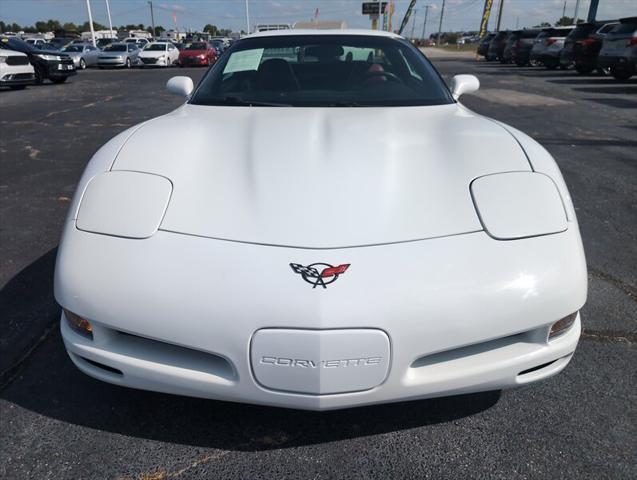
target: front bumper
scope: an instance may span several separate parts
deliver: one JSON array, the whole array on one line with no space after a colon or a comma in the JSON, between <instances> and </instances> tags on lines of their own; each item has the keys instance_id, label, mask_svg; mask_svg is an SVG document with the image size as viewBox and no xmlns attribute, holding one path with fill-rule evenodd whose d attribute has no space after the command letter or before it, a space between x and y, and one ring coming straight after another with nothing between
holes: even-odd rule
<instances>
[{"instance_id":1,"label":"front bumper","mask_svg":"<svg viewBox=\"0 0 637 480\"><path fill-rule=\"evenodd\" d=\"M86 374L119 385L183 395L303 409L324 410L513 387L549 377L564 369L576 347L581 330L579 318L568 332L549 342L547 336L551 323L580 309L586 298L586 266L576 225L563 233L515 241L495 241L482 232L401 244L334 250L288 249L200 238L160 231L147 240L130 240L81 232L69 225L59 251L55 285L56 298L61 305L93 322L94 341L72 331L62 317L62 335L72 361ZM310 394L263 386L256 377L251 350L256 333L266 329L288 329L296 331L347 331L351 329L372 329L386 334L390 346L386 377L369 389L326 394ZM345 274L326 289L314 289L288 267L291 262L305 264L320 262L352 264Z\"/></svg>"},{"instance_id":2,"label":"front bumper","mask_svg":"<svg viewBox=\"0 0 637 480\"><path fill-rule=\"evenodd\" d=\"M121 59L113 58L98 58L98 62L97 63L98 67L124 67L126 64L126 58ZM136 62L132 62L133 66Z\"/></svg>"},{"instance_id":3,"label":"front bumper","mask_svg":"<svg viewBox=\"0 0 637 480\"><path fill-rule=\"evenodd\" d=\"M69 58L61 61L50 61L46 63L47 73L47 78L58 78L71 76L77 74L73 60Z\"/></svg>"},{"instance_id":4,"label":"front bumper","mask_svg":"<svg viewBox=\"0 0 637 480\"><path fill-rule=\"evenodd\" d=\"M209 64L209 63L208 59L204 58L196 57L180 57L178 61L180 65L185 67L188 66L205 66Z\"/></svg>"},{"instance_id":5,"label":"front bumper","mask_svg":"<svg viewBox=\"0 0 637 480\"><path fill-rule=\"evenodd\" d=\"M31 85L35 83L35 77L34 73L30 72L23 72L19 73L9 73L5 74L0 77L0 86L12 86L27 85Z\"/></svg>"},{"instance_id":6,"label":"front bumper","mask_svg":"<svg viewBox=\"0 0 637 480\"><path fill-rule=\"evenodd\" d=\"M598 55L596 65L600 68L618 67L625 68L634 68L637 62L637 58L633 58L625 56L620 56Z\"/></svg>"}]
</instances>

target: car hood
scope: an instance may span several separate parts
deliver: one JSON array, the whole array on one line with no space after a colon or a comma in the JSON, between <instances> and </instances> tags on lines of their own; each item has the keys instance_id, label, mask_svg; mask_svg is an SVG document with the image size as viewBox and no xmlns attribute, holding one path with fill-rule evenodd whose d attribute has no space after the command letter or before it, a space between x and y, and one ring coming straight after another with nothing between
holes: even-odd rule
<instances>
[{"instance_id":1,"label":"car hood","mask_svg":"<svg viewBox=\"0 0 637 480\"><path fill-rule=\"evenodd\" d=\"M207 50L183 50L185 51L181 51L179 55L182 57L188 57L197 56L202 54L206 54Z\"/></svg>"},{"instance_id":2,"label":"car hood","mask_svg":"<svg viewBox=\"0 0 637 480\"><path fill-rule=\"evenodd\" d=\"M483 229L470 196L470 184L473 179L491 173L531 169L525 154L511 133L493 121L477 115L457 104L439 106L383 108L302 108L198 106L187 104L170 114L146 123L132 135L117 156L112 169L147 172L167 177L173 184L172 196L161 226L164 230L213 238L272 245L311 248L335 248L392 243L459 234Z\"/></svg>"},{"instance_id":3,"label":"car hood","mask_svg":"<svg viewBox=\"0 0 637 480\"><path fill-rule=\"evenodd\" d=\"M138 56L142 57L153 58L167 55L167 53L164 49L164 51L140 51Z\"/></svg>"}]
</instances>

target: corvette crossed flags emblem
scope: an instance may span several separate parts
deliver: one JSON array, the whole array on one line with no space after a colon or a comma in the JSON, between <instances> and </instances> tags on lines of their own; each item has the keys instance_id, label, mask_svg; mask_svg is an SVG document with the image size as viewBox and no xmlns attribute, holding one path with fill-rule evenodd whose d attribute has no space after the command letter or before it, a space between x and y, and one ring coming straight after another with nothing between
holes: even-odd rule
<instances>
[{"instance_id":1,"label":"corvette crossed flags emblem","mask_svg":"<svg viewBox=\"0 0 637 480\"><path fill-rule=\"evenodd\" d=\"M313 285L314 288L319 285L325 289L330 284L336 281L340 275L344 273L349 268L350 264L342 264L337 266L333 266L325 263L316 263L305 266L294 263L290 263L290 266L294 272L301 275L304 281ZM323 267L320 270L316 267Z\"/></svg>"}]
</instances>

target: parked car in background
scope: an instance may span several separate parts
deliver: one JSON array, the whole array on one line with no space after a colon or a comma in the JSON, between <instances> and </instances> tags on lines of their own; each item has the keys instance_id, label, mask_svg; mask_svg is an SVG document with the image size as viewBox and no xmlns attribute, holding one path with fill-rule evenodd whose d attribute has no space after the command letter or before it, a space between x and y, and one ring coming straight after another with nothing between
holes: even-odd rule
<instances>
[{"instance_id":1,"label":"parked car in background","mask_svg":"<svg viewBox=\"0 0 637 480\"><path fill-rule=\"evenodd\" d=\"M597 59L597 66L600 68L609 68L612 75L619 80L626 80L636 73L637 69L636 65L637 61L637 16L628 18L620 19L620 23L613 28L605 37Z\"/></svg>"},{"instance_id":2,"label":"parked car in background","mask_svg":"<svg viewBox=\"0 0 637 480\"><path fill-rule=\"evenodd\" d=\"M506 39L508 35L509 31L501 31L497 32L490 42L487 54L486 59L490 61L498 60L502 57L505 46Z\"/></svg>"},{"instance_id":3,"label":"parked car in background","mask_svg":"<svg viewBox=\"0 0 637 480\"><path fill-rule=\"evenodd\" d=\"M510 51L511 57L511 61L520 67L529 65L530 53L536 38L541 31L540 29L527 29L521 30L518 37L511 47Z\"/></svg>"},{"instance_id":4,"label":"parked car in background","mask_svg":"<svg viewBox=\"0 0 637 480\"><path fill-rule=\"evenodd\" d=\"M33 46L43 45L48 43L46 39L42 38L29 38L25 39L25 42Z\"/></svg>"},{"instance_id":5,"label":"parked car in background","mask_svg":"<svg viewBox=\"0 0 637 480\"><path fill-rule=\"evenodd\" d=\"M607 20L578 24L565 40L564 46L560 54L560 64L563 68L574 67L578 73L583 74L591 73L596 67L598 55L602 45L603 39L609 31L613 29L619 22L615 20Z\"/></svg>"},{"instance_id":6,"label":"parked car in background","mask_svg":"<svg viewBox=\"0 0 637 480\"><path fill-rule=\"evenodd\" d=\"M478 45L477 52L476 51L477 54L486 58L488 53L489 46L491 41L495 36L497 34L493 33L487 33L480 41Z\"/></svg>"},{"instance_id":7,"label":"parked car in background","mask_svg":"<svg viewBox=\"0 0 637 480\"><path fill-rule=\"evenodd\" d=\"M34 68L35 80L37 84L43 83L45 79L49 79L54 83L62 83L66 81L68 77L76 74L75 66L72 59L66 54L56 51L41 50L16 37L2 37L0 40L0 48L21 52L27 55L31 64Z\"/></svg>"},{"instance_id":8,"label":"parked car in background","mask_svg":"<svg viewBox=\"0 0 637 480\"><path fill-rule=\"evenodd\" d=\"M129 43L119 43L113 44L107 47L99 54L97 64L99 68L114 67L121 67L130 68L139 63L139 55L140 51L136 44L136 43L131 42Z\"/></svg>"},{"instance_id":9,"label":"parked car in background","mask_svg":"<svg viewBox=\"0 0 637 480\"><path fill-rule=\"evenodd\" d=\"M167 67L176 64L179 57L179 51L171 42L154 42L147 45L139 54L139 58L142 67L149 66Z\"/></svg>"},{"instance_id":10,"label":"parked car in background","mask_svg":"<svg viewBox=\"0 0 637 480\"><path fill-rule=\"evenodd\" d=\"M142 49L151 42L147 39L146 38L134 37L129 37L125 39L124 39L123 43L132 43L136 44L139 49Z\"/></svg>"},{"instance_id":11,"label":"parked car in background","mask_svg":"<svg viewBox=\"0 0 637 480\"><path fill-rule=\"evenodd\" d=\"M82 44L73 43L61 49L61 52L68 54L73 60L75 67L83 70L90 66L96 66L99 54L102 52L91 44L86 43Z\"/></svg>"},{"instance_id":12,"label":"parked car in background","mask_svg":"<svg viewBox=\"0 0 637 480\"><path fill-rule=\"evenodd\" d=\"M29 64L29 59L27 55L23 53L7 49L0 48L0 87L8 87L15 90L20 89L24 89L27 85L31 85L35 83L35 75L33 66Z\"/></svg>"},{"instance_id":13,"label":"parked car in background","mask_svg":"<svg viewBox=\"0 0 637 480\"><path fill-rule=\"evenodd\" d=\"M107 47L114 43L118 43L119 42L117 38L98 38L100 39L96 39L96 46L101 50L102 50Z\"/></svg>"},{"instance_id":14,"label":"parked car in background","mask_svg":"<svg viewBox=\"0 0 637 480\"><path fill-rule=\"evenodd\" d=\"M531 50L530 58L531 64L540 64L549 69L554 69L560 66L560 53L564 45L566 38L575 27L573 26L565 27L553 27L544 29L537 37L535 42Z\"/></svg>"},{"instance_id":15,"label":"parked car in background","mask_svg":"<svg viewBox=\"0 0 637 480\"><path fill-rule=\"evenodd\" d=\"M505 40L505 44L503 52L501 57L500 62L504 64L512 63L513 59L512 58L512 49L517 41L520 37L522 32L520 29L515 31L511 31L508 35Z\"/></svg>"},{"instance_id":16,"label":"parked car in background","mask_svg":"<svg viewBox=\"0 0 637 480\"><path fill-rule=\"evenodd\" d=\"M33 46L41 50L58 51L59 49L55 44L49 43L39 43Z\"/></svg>"},{"instance_id":17,"label":"parked car in background","mask_svg":"<svg viewBox=\"0 0 637 480\"><path fill-rule=\"evenodd\" d=\"M207 66L212 65L216 62L218 55L216 50L209 42L194 42L179 53L178 65L181 67L190 66Z\"/></svg>"}]
</instances>

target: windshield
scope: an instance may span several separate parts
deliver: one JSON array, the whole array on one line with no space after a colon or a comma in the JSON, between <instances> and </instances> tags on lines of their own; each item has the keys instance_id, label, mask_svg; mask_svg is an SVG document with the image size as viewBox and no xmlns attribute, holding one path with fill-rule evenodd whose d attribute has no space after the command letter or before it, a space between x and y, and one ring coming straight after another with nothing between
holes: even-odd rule
<instances>
[{"instance_id":1,"label":"windshield","mask_svg":"<svg viewBox=\"0 0 637 480\"><path fill-rule=\"evenodd\" d=\"M193 43L186 48L186 50L206 50L207 46L205 43Z\"/></svg>"},{"instance_id":2,"label":"windshield","mask_svg":"<svg viewBox=\"0 0 637 480\"><path fill-rule=\"evenodd\" d=\"M239 41L229 50L202 81L190 103L201 105L303 106L331 107L356 106L396 106L441 105L454 102L438 74L422 54L406 41L386 37L358 35L292 35L287 36L252 38Z\"/></svg>"},{"instance_id":3,"label":"windshield","mask_svg":"<svg viewBox=\"0 0 637 480\"><path fill-rule=\"evenodd\" d=\"M103 50L106 52L122 52L126 51L127 48L126 45L110 45Z\"/></svg>"},{"instance_id":4,"label":"windshield","mask_svg":"<svg viewBox=\"0 0 637 480\"><path fill-rule=\"evenodd\" d=\"M71 45L62 49L61 51L66 52L83 52L83 46L79 45Z\"/></svg>"},{"instance_id":5,"label":"windshield","mask_svg":"<svg viewBox=\"0 0 637 480\"><path fill-rule=\"evenodd\" d=\"M166 44L155 43L153 44L149 44L143 49L146 51L165 51L166 49Z\"/></svg>"}]
</instances>

